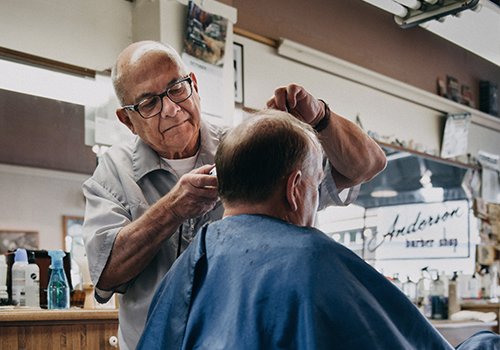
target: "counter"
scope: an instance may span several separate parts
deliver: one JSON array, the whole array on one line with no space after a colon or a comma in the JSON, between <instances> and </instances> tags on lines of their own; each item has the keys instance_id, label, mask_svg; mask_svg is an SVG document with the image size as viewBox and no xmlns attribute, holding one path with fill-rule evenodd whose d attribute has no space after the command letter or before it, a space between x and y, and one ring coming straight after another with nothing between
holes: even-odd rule
<instances>
[{"instance_id":1,"label":"counter","mask_svg":"<svg viewBox=\"0 0 500 350\"><path fill-rule=\"evenodd\" d=\"M19 349L42 350L50 349L54 350L65 349L118 349L115 345L118 328L118 309L95 309L91 310L79 309L57 310L35 309L7 309L0 311L0 349Z\"/></svg>"},{"instance_id":2,"label":"counter","mask_svg":"<svg viewBox=\"0 0 500 350\"><path fill-rule=\"evenodd\" d=\"M489 312L494 312L497 316L496 320L498 321L499 320L500 308L500 303L491 303L487 301L481 301L474 301L466 302L461 304L461 310L477 311L486 313ZM499 327L497 324L493 329L494 333L499 333Z\"/></svg>"},{"instance_id":3,"label":"counter","mask_svg":"<svg viewBox=\"0 0 500 350\"><path fill-rule=\"evenodd\" d=\"M473 321L465 321L437 320L431 320L432 325L442 334L444 338L448 340L454 348L455 347L468 338L474 334L478 332L486 330L493 331L495 327L498 328L498 322L496 321L489 322Z\"/></svg>"}]
</instances>

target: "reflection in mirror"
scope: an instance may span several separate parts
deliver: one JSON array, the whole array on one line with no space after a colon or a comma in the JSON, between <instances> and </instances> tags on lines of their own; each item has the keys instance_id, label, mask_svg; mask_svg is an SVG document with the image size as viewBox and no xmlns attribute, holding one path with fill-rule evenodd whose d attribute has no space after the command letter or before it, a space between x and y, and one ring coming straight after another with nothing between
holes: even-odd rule
<instances>
[{"instance_id":1,"label":"reflection in mirror","mask_svg":"<svg viewBox=\"0 0 500 350\"><path fill-rule=\"evenodd\" d=\"M463 182L468 169L479 169L472 166L409 150L390 145L381 144L387 156L387 165L386 169L370 181L362 185L355 204L367 208L381 207L393 205L438 202L467 199L469 195L464 191Z\"/></svg>"},{"instance_id":2,"label":"reflection in mirror","mask_svg":"<svg viewBox=\"0 0 500 350\"><path fill-rule=\"evenodd\" d=\"M409 278L416 282L421 274L421 269L427 267L450 276L455 271L461 271L465 274L473 274L475 264L475 245L480 242L477 221L470 210L472 192L475 196L479 190L479 180L475 186L470 182L471 174L478 176L478 167L452 161L387 144L380 144L386 153L388 162L386 169L370 181L361 185L360 193L354 203L346 207L330 207L318 213L316 226L332 238L350 249L385 275L391 278L397 274L404 282ZM432 218L434 225L428 225Z\"/></svg>"}]
</instances>

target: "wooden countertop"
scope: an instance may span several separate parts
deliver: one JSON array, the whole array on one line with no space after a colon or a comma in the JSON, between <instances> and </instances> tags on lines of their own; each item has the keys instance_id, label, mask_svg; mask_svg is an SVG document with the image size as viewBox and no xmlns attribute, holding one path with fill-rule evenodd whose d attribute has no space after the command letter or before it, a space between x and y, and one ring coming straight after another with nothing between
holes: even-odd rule
<instances>
[{"instance_id":1,"label":"wooden countertop","mask_svg":"<svg viewBox=\"0 0 500 350\"><path fill-rule=\"evenodd\" d=\"M35 308L12 308L10 309L0 309L0 326L8 324L11 325L22 323L24 324L29 323L45 322L50 321L54 323L82 323L90 320L98 322L103 322L118 321L118 309L69 309L51 310Z\"/></svg>"},{"instance_id":2,"label":"wooden countertop","mask_svg":"<svg viewBox=\"0 0 500 350\"><path fill-rule=\"evenodd\" d=\"M480 327L489 328L498 325L498 321L485 322L473 320L467 321L462 321L440 320L431 320L431 324L437 329L454 328L459 328Z\"/></svg>"}]
</instances>

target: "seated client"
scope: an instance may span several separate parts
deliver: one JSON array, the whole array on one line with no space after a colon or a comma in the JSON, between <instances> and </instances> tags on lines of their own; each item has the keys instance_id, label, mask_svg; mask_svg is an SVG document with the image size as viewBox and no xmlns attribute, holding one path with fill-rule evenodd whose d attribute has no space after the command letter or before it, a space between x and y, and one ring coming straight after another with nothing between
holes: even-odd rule
<instances>
[{"instance_id":1,"label":"seated client","mask_svg":"<svg viewBox=\"0 0 500 350\"><path fill-rule=\"evenodd\" d=\"M453 349L405 295L383 276L348 249L339 244L312 226L318 205L318 188L324 175L322 171L322 149L314 130L284 112L265 110L239 125L225 137L219 146L215 158L219 194L225 209L223 220L204 225L189 247L175 263L163 280L155 294L149 312L147 323L137 349L349 349ZM498 344L498 335L484 333L462 345L460 349L480 349L482 344L493 350Z\"/></svg>"}]
</instances>

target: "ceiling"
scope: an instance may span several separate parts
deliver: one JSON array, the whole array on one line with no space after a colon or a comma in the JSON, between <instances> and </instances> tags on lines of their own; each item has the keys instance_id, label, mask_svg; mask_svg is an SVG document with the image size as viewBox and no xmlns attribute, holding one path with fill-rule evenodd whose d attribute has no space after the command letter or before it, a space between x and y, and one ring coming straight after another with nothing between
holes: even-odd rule
<instances>
[{"instance_id":1,"label":"ceiling","mask_svg":"<svg viewBox=\"0 0 500 350\"><path fill-rule=\"evenodd\" d=\"M367 208L406 204L433 202L467 199L467 195L462 188L462 182L468 168L436 157L403 151L386 147L382 147L386 153L388 162L386 169L370 181L361 185L361 189L355 204ZM373 197L371 192L383 188L397 191L397 195L392 197ZM420 180L424 174L429 175L432 186L425 189Z\"/></svg>"},{"instance_id":2,"label":"ceiling","mask_svg":"<svg viewBox=\"0 0 500 350\"><path fill-rule=\"evenodd\" d=\"M418 25L423 28L499 66L500 66L500 7L497 0L494 2L490 0L481 0L471 9L464 7L455 15L447 15L437 20L431 19ZM362 0L393 14L395 21L400 21L403 19L407 19L409 15L403 18L404 14L398 9L405 9L405 6L399 5L407 2L426 3L431 0ZM453 2L452 0L442 0L444 1Z\"/></svg>"}]
</instances>

